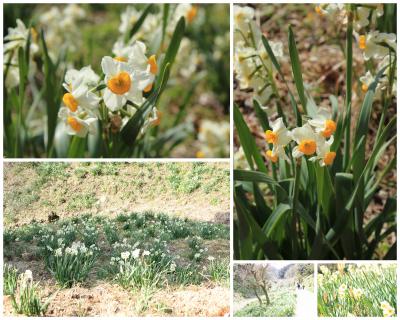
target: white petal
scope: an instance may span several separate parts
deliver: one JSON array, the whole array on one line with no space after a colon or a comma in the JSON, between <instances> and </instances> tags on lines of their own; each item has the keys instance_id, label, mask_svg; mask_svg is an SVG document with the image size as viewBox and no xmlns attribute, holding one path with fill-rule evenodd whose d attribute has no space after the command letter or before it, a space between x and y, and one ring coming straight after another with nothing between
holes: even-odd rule
<instances>
[{"instance_id":1,"label":"white petal","mask_svg":"<svg viewBox=\"0 0 400 320\"><path fill-rule=\"evenodd\" d=\"M137 89L134 85L132 85L129 92L126 94L126 98L130 101L138 105L141 105L143 102L143 96L142 91Z\"/></svg>"},{"instance_id":2,"label":"white petal","mask_svg":"<svg viewBox=\"0 0 400 320\"><path fill-rule=\"evenodd\" d=\"M101 65L104 74L105 73L107 75L113 75L117 73L117 66L115 62L112 57L106 56L102 58Z\"/></svg>"},{"instance_id":3,"label":"white petal","mask_svg":"<svg viewBox=\"0 0 400 320\"><path fill-rule=\"evenodd\" d=\"M104 94L103 98L107 108L114 112L120 109L125 105L126 101L126 99L124 95L117 95L112 92L107 88L106 88L104 92Z\"/></svg>"}]
</instances>

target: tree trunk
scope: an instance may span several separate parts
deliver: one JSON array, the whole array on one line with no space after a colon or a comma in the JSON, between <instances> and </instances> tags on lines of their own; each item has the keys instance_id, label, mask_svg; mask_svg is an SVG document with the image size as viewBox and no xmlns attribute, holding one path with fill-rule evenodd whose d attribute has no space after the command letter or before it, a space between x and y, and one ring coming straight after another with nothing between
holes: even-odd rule
<instances>
[{"instance_id":1,"label":"tree trunk","mask_svg":"<svg viewBox=\"0 0 400 320\"><path fill-rule=\"evenodd\" d=\"M261 286L262 289L265 295L266 299L267 306L268 305L270 304L270 300L268 294L266 286Z\"/></svg>"},{"instance_id":2,"label":"tree trunk","mask_svg":"<svg viewBox=\"0 0 400 320\"><path fill-rule=\"evenodd\" d=\"M259 301L259 304L262 305L262 300L258 294L257 292L257 288L255 287L253 287L253 290L256 296Z\"/></svg>"}]
</instances>

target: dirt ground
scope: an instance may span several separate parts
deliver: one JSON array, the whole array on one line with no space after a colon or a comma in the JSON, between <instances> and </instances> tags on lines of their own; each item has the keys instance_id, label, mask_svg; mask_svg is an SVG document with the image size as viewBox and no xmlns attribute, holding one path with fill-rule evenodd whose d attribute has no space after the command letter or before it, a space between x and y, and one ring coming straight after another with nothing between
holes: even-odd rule
<instances>
[{"instance_id":1,"label":"dirt ground","mask_svg":"<svg viewBox=\"0 0 400 320\"><path fill-rule=\"evenodd\" d=\"M69 289L57 290L56 286L46 282L46 288L45 293L50 301L46 316L96 316L100 315L105 316L137 316L141 315L140 310L135 309L139 299L144 299L140 293L132 294L127 291L123 290L118 286L104 281L105 282L99 282L89 287L80 287L76 286ZM229 313L229 288L206 284L201 286L191 286L183 288L169 288L159 291L148 300L141 302L143 303L157 301L156 305L145 312L147 316L223 316ZM4 316L13 316L10 297L6 295L3 299L4 305Z\"/></svg>"}]
</instances>

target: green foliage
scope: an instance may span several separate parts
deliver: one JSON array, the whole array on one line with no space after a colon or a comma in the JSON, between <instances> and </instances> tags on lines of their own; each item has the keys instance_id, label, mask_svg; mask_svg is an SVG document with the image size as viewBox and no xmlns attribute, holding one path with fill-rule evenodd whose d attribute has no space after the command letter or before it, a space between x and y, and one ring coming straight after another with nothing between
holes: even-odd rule
<instances>
[{"instance_id":1,"label":"green foliage","mask_svg":"<svg viewBox=\"0 0 400 320\"><path fill-rule=\"evenodd\" d=\"M65 248L61 247L52 251L52 253L47 256L45 260L47 268L61 287L71 287L76 283L85 281L92 269L97 257L96 248L92 247L87 248L82 244L74 242L71 246Z\"/></svg>"},{"instance_id":2,"label":"green foliage","mask_svg":"<svg viewBox=\"0 0 400 320\"><path fill-rule=\"evenodd\" d=\"M89 193L91 194L79 194L75 197L69 200L67 207L68 210L75 211L83 209L89 209L93 207L93 206L97 201L97 199L94 193Z\"/></svg>"},{"instance_id":3,"label":"green foliage","mask_svg":"<svg viewBox=\"0 0 400 320\"><path fill-rule=\"evenodd\" d=\"M396 278L396 265L392 264L376 265L378 264L352 265L348 264L337 270L330 270L325 266L321 266L318 276L318 310L319 316L326 317L346 317L350 314L354 317L383 317L385 308L381 306L382 302L387 302L393 311L392 317L396 315Z\"/></svg>"},{"instance_id":4,"label":"green foliage","mask_svg":"<svg viewBox=\"0 0 400 320\"><path fill-rule=\"evenodd\" d=\"M357 119L351 119L351 107L349 103L341 109L337 109L337 97L332 96L334 113L337 117L337 127L331 149L337 153L332 166L320 166L318 162L310 162L306 156L296 160L291 155L291 146L287 147L288 161L281 160L267 167L262 156L263 151L258 147L252 134L242 115L238 106L234 105L234 121L238 136L250 170L234 170L234 200L237 213L235 224L235 258L247 260L258 259L396 259L396 243L386 244L387 237L396 232L396 198L389 197L380 213L366 224L367 211L380 187L382 180L396 165L396 155L389 159L386 167L382 168L379 164L389 146L394 144L396 137L395 127L396 117L388 118L387 105L391 98L387 91L383 92L384 105L377 134L373 137L375 141L369 150L366 146L371 124L371 115L378 83L384 72L393 72L396 62L391 66L378 71L365 96ZM304 111L303 118L299 118L297 107L293 103L297 127L306 123L308 117L316 114L316 104L304 85L300 61L293 30L289 28L288 44L293 76L300 102ZM352 77L352 23L348 23L347 37L347 86L346 101L351 101ZM264 131L269 126L267 117L254 100L256 115ZM269 45L268 40L264 38L263 43L277 71L286 83L277 61ZM352 122L357 123L351 143L349 136ZM288 128L295 126L289 123Z\"/></svg>"},{"instance_id":5,"label":"green foliage","mask_svg":"<svg viewBox=\"0 0 400 320\"><path fill-rule=\"evenodd\" d=\"M295 294L293 290L281 289L276 291L272 291L269 293L271 301L268 305L264 303L260 305L258 301L251 302L242 309L236 312L235 312L234 316L241 317L245 316L250 317L289 317L294 316L296 301Z\"/></svg>"},{"instance_id":6,"label":"green foliage","mask_svg":"<svg viewBox=\"0 0 400 320\"><path fill-rule=\"evenodd\" d=\"M11 300L14 311L18 314L22 314L28 316L43 316L47 309L48 303L43 304L39 294L38 283L35 284L31 279L24 279L23 277L19 277L17 287L15 291L11 296Z\"/></svg>"},{"instance_id":7,"label":"green foliage","mask_svg":"<svg viewBox=\"0 0 400 320\"><path fill-rule=\"evenodd\" d=\"M13 295L17 287L18 276L18 272L16 268L8 264L5 264L3 268L3 294L6 295Z\"/></svg>"},{"instance_id":8,"label":"green foliage","mask_svg":"<svg viewBox=\"0 0 400 320\"><path fill-rule=\"evenodd\" d=\"M213 257L208 259L209 260L209 264L207 268L207 274L209 278L212 282L215 282L223 285L229 287L230 281L230 265L229 260L217 260Z\"/></svg>"}]
</instances>

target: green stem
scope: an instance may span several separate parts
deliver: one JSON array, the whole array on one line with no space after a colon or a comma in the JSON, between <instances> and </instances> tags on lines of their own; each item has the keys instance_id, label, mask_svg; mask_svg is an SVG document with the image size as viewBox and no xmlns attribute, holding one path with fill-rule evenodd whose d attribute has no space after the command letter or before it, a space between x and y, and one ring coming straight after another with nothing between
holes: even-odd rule
<instances>
[{"instance_id":1,"label":"green stem","mask_svg":"<svg viewBox=\"0 0 400 320\"><path fill-rule=\"evenodd\" d=\"M297 212L298 198L299 193L300 177L300 171L301 165L297 164L296 167L295 178L293 194L292 203L292 229L293 235L292 233L293 245L293 253L294 253L293 257L296 258L299 256L299 242L301 246L301 236L297 231L297 225L298 223L300 227L300 220Z\"/></svg>"}]
</instances>

